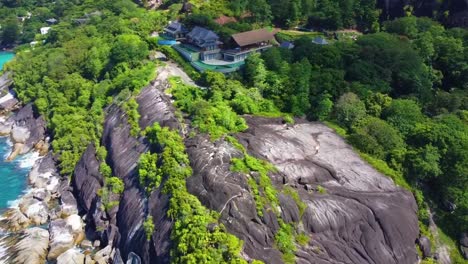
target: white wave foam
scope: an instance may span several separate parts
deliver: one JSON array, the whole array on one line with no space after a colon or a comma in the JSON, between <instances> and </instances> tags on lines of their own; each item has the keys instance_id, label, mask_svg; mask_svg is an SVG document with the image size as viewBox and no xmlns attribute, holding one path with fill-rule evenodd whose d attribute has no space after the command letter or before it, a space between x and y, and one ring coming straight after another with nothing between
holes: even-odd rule
<instances>
[{"instance_id":1,"label":"white wave foam","mask_svg":"<svg viewBox=\"0 0 468 264\"><path fill-rule=\"evenodd\" d=\"M28 169L32 168L35 163L38 159L40 159L39 153L35 151L33 151L19 157L18 162L20 168Z\"/></svg>"},{"instance_id":2,"label":"white wave foam","mask_svg":"<svg viewBox=\"0 0 468 264\"><path fill-rule=\"evenodd\" d=\"M17 199L9 201L7 203L8 208L14 208L19 209L19 204L22 198L34 190L28 187L27 189L23 190L23 192L19 195L18 195Z\"/></svg>"}]
</instances>

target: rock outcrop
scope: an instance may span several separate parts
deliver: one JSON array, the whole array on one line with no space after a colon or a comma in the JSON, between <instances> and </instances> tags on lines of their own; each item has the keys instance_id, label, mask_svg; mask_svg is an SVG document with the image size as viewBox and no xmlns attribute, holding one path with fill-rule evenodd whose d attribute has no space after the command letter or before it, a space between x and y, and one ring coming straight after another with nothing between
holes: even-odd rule
<instances>
[{"instance_id":1,"label":"rock outcrop","mask_svg":"<svg viewBox=\"0 0 468 264\"><path fill-rule=\"evenodd\" d=\"M244 240L243 256L248 260L259 259L269 263L283 263L282 255L275 244L275 235L280 227L277 211L285 223L295 223L296 228L309 237L310 241L304 245L297 245L296 258L297 263L415 263L417 259L415 242L419 234L416 212L416 205L412 194L396 186L390 179L379 173L366 163L338 136L330 129L319 123L300 122L293 126L283 124L280 119L247 118L250 127L246 132L236 135L249 154L268 161L276 167L277 171L269 175L278 192L279 207L263 211L263 216L258 215L254 198L247 179L256 173L246 174L231 172L231 158L242 158L244 153L224 140L212 141L204 135L186 138L186 146L194 173L187 181L188 191L197 196L206 207L221 214L220 220L229 232ZM117 104L107 108L101 145L105 147L108 153L106 161L112 168L112 174L122 179L126 188L120 198L118 207L106 212L100 210L101 199L96 193L104 185L94 145L89 146L76 167L72 184L82 214L86 214L86 221L93 234L87 239L98 240L102 250L92 258L97 262L110 259L115 263L124 263L133 261L144 263L169 263L170 257L172 222L167 216L170 196L156 189L148 198L138 183L137 165L141 154L150 150L150 145L144 136L132 137L126 115ZM164 93L170 72L163 69L156 80L142 91L137 98L141 130L155 123L181 130L187 129L178 122L171 102ZM152 216L156 229L148 242L143 226L148 215ZM306 207L300 209L296 201L283 190L285 186L297 192Z\"/></svg>"},{"instance_id":2,"label":"rock outcrop","mask_svg":"<svg viewBox=\"0 0 468 264\"><path fill-rule=\"evenodd\" d=\"M282 125L281 120L247 117L250 128L244 133L239 133L237 137L251 155L268 161L276 167L279 171L270 175L274 184L280 190L286 185L295 189L307 206L302 217L289 199L284 196L280 196L281 213L285 221L296 221L302 229L311 239L308 245L299 247L295 257L298 263L416 263L417 257L414 244L419 233L415 202L412 194L394 185L390 179L379 173L364 161L338 136L330 129L322 124L301 122L293 126ZM228 230L245 241L244 252L249 258L260 259L268 263L281 263L280 254L274 245L274 234L278 227L276 216L265 212L264 217L260 218L256 214L254 201L247 184L247 176L229 171L231 157L238 157L241 153L225 142L219 141L214 143L202 136L187 140L187 147L194 171L194 176L187 181L187 188L200 199L205 206L222 213L221 220Z\"/></svg>"},{"instance_id":3,"label":"rock outcrop","mask_svg":"<svg viewBox=\"0 0 468 264\"><path fill-rule=\"evenodd\" d=\"M38 116L33 109L32 104L28 104L20 109L19 111L12 115L6 120L2 120L0 127L3 136L9 134L14 146L13 150L7 160L12 160L18 155L27 153L39 144L44 147L46 128L45 120L42 116Z\"/></svg>"},{"instance_id":4,"label":"rock outcrop","mask_svg":"<svg viewBox=\"0 0 468 264\"><path fill-rule=\"evenodd\" d=\"M49 232L41 228L36 227L27 229L19 234L12 234L0 240L0 245L8 247L6 254L2 260L0 257L0 263L3 259L6 263L31 264L41 264L45 263L48 248L49 244Z\"/></svg>"},{"instance_id":5,"label":"rock outcrop","mask_svg":"<svg viewBox=\"0 0 468 264\"><path fill-rule=\"evenodd\" d=\"M7 112L13 110L19 103L18 99L15 97L15 93L10 89L12 85L13 82L11 78L11 72L7 72L0 76L0 113Z\"/></svg>"},{"instance_id":6,"label":"rock outcrop","mask_svg":"<svg viewBox=\"0 0 468 264\"><path fill-rule=\"evenodd\" d=\"M143 263L149 263L150 259L163 263L169 260L170 233L172 224L166 216L166 212L168 208L168 196L159 192L155 192L147 199L145 194L139 187L137 172L137 166L140 155L148 151L150 147L148 141L143 137L136 138L131 136L130 129L125 112L116 105L112 105L106 111L106 117L104 128L102 144L107 150L107 163L113 168L113 175L122 179L125 184L125 190L121 198L117 209L105 216L104 213L96 213L100 198L96 196L97 190L102 187L103 179L99 172L99 163L95 155L95 146L89 146L75 169L73 183L74 191L77 196L80 206L87 215L87 222L92 224L96 238L100 239L104 246L110 244L119 249L119 254L125 262L131 253L140 257ZM167 74L163 71L156 80L143 90L137 98L141 117L139 126L142 130L156 122L174 129L179 129L179 124L175 114L175 110L167 96L163 92L167 87ZM143 222L148 214L152 215L158 227L159 232L154 232L152 241L147 241L145 232L143 228ZM96 234L97 225L103 232ZM107 217L106 221L101 220Z\"/></svg>"}]
</instances>

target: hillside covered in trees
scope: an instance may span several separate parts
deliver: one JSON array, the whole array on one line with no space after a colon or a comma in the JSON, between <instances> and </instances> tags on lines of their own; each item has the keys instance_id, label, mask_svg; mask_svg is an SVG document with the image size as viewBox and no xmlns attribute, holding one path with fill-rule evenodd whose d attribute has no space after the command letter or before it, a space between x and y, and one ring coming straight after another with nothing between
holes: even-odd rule
<instances>
[{"instance_id":1,"label":"hillside covered in trees","mask_svg":"<svg viewBox=\"0 0 468 264\"><path fill-rule=\"evenodd\" d=\"M130 206L120 205L118 200L136 188L143 207L142 241L159 241L158 221L148 208L148 201L157 196L170 208L166 215L175 223L171 233L171 255L157 260L174 262L241 263L242 240L228 232L220 222L221 216L195 195L192 185L182 188L193 173L190 164L199 134L207 135L213 141L228 142L236 148L237 157L231 160L231 172L252 175L248 183L258 217L267 223L269 213L278 219L272 242L285 262L293 263L296 255L310 241L300 230L301 224L291 224L278 216L279 194L291 196L302 218L305 209L298 193L286 188L277 189L269 176L277 172L273 165L249 154L240 141L249 135L249 116L281 118L287 124L294 124L294 120L321 121L333 128L371 165L413 194L417 204L420 233L438 245L429 225L434 220L450 247L452 263L464 263L459 240L468 227L468 29L453 27L450 17L465 7L456 1L432 6L431 17L422 17L428 13L419 0L404 6L386 6L374 0L299 0L165 1L155 10L147 10L128 0L24 1L3 0L0 8L1 40L4 47L16 47L17 58L5 68L13 72L14 88L21 102L33 103L37 112L45 117L52 140L52 148L62 175L72 178L79 162L93 145L103 184L96 199L102 201L102 212L110 218ZM278 40L294 42L294 49L275 47L263 53L249 57L243 70L227 76L214 72L197 73L172 50L158 45L150 33L161 30L170 20L181 19L185 24L205 26L217 32L226 44L233 33L264 27L279 28ZM163 51L180 65L203 89L184 85L172 78L170 84L178 122L188 125L191 134L176 133L175 129L156 125L142 129L139 100L141 91L154 79L156 70L163 67L162 62L150 60L155 50ZM121 110L131 128L130 137L140 140L146 149L139 159L132 179L120 175L110 150L106 115L119 114ZM354 38L338 38L338 30L352 29L364 34ZM222 15L235 17L238 22L219 25L212 21ZM311 40L318 35L328 38L330 45L317 45ZM53 27L47 36L39 34L39 29L46 26ZM318 184L316 193L326 194L326 190ZM145 250L150 246L140 247L134 244L132 250ZM47 25L50 18L58 19L57 24ZM197 243L189 243L197 237L204 237ZM426 264L434 261L429 255Z\"/></svg>"}]
</instances>

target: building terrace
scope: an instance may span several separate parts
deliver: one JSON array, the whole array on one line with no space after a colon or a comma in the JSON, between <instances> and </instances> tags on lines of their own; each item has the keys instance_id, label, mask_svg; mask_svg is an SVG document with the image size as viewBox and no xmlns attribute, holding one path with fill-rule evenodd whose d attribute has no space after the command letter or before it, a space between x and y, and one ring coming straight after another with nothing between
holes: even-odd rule
<instances>
[{"instance_id":1,"label":"building terrace","mask_svg":"<svg viewBox=\"0 0 468 264\"><path fill-rule=\"evenodd\" d=\"M225 50L221 48L223 44L216 33L203 27L196 26L188 33L184 35L186 37L179 39L181 43L172 46L176 50L199 71L210 70L225 72L231 72L237 70L243 65L246 58L256 52L261 52L271 47L275 41L274 33L266 29L261 29L244 32L232 35L232 38L235 48ZM172 23L165 30L165 34L171 29L175 28ZM181 29L183 25L177 23L177 29Z\"/></svg>"}]
</instances>

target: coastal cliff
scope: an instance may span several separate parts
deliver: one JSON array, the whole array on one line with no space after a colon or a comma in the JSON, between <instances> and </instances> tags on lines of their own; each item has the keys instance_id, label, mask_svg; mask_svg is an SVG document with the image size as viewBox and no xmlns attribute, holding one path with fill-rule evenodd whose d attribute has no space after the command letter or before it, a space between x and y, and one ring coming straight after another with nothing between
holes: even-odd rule
<instances>
[{"instance_id":1,"label":"coastal cliff","mask_svg":"<svg viewBox=\"0 0 468 264\"><path fill-rule=\"evenodd\" d=\"M299 121L294 125L284 125L281 120L245 116L249 126L248 130L235 136L251 156L268 161L279 170L269 175L276 189L293 188L307 207L299 209L295 201L283 192L279 192L281 218L288 223L295 224L311 239L307 244L299 246L295 254L298 263L417 263L415 242L419 235L416 204L412 194L395 185L390 179L379 173L364 161L337 135L323 124ZM168 263L170 258L172 222L167 216L170 195L158 189L146 196L139 185L137 167L140 155L150 150L150 145L144 136L135 137L131 136L129 123L124 111L115 104L107 109L102 144L108 151L107 162L113 169L113 174L123 180L125 187L117 209L107 212L99 211L99 198L96 194L103 185L94 146L90 145L75 170L73 183L74 191L93 237L115 248L114 262L120 263L130 258L139 260L143 263ZM221 214L220 221L228 231L244 241L243 255L245 259L258 259L268 263L282 263L281 253L274 245L275 234L280 227L278 216L267 210L261 217L257 214L253 194L247 182L247 176L230 170L232 158L241 158L243 154L230 143L222 139L213 142L203 134L185 138L185 143L194 174L187 181L187 188L208 208ZM184 125L179 123L169 97L163 92L168 86L169 69L162 69L156 80L143 90L137 98L140 116L140 128L144 129L156 122L179 130ZM147 215L151 215L156 229L147 241L143 224Z\"/></svg>"},{"instance_id":2,"label":"coastal cliff","mask_svg":"<svg viewBox=\"0 0 468 264\"><path fill-rule=\"evenodd\" d=\"M186 181L188 191L197 197L206 208L219 213L219 222L225 226L227 231L244 241L242 257L247 260L257 259L269 263L283 263L282 254L275 244L275 236L284 224L292 225L310 239L298 246L294 253L297 263L416 263L418 259L414 244L419 235L416 204L412 194L395 185L390 179L376 171L359 157L345 141L323 124L299 120L293 125L283 123L282 119L245 116L249 129L234 136L246 152L225 138L213 141L203 134L196 134L176 113L169 96L163 92L169 87L172 65L158 71L158 77L137 96L140 130L157 123L181 131L193 131L183 139L194 174ZM29 176L33 190L22 198L19 208L11 208L1 222L3 229L20 232L10 234L2 240L3 245L17 244L8 248L8 260L23 263L43 263L46 259L61 262L87 260L102 263L169 263L171 258L173 222L168 216L171 195L159 188L147 195L140 185L137 166L141 155L153 149L144 134L134 137L125 111L116 103L107 108L101 145L107 150L106 162L111 166L113 174L124 182L123 194L110 198L119 203L108 209L99 191L105 186L105 179L100 171L100 162L95 144L89 145L75 168L71 181L59 175L54 157L50 152L37 162ZM272 184L278 191L278 208L265 209L260 216L256 206L256 198L248 181L249 177L258 177L253 171L248 174L232 171L232 158L242 159L246 155L267 161L275 167L269 174ZM28 136L22 143L24 148L30 149L46 139L44 118L35 115L31 105L26 105L5 120L12 128L23 127ZM144 224L149 215L153 221L155 228L148 240ZM27 249L34 243L34 254L27 256ZM28 227L47 223L49 228ZM291 191L297 193L300 203L290 195Z\"/></svg>"}]
</instances>

